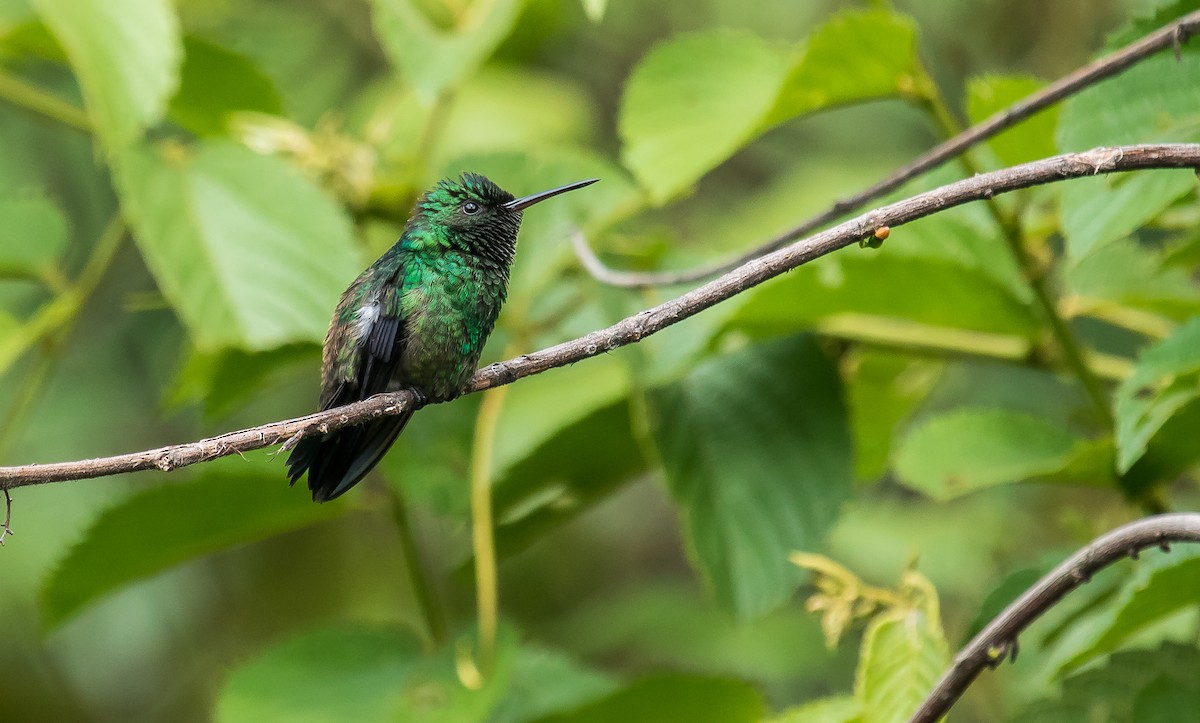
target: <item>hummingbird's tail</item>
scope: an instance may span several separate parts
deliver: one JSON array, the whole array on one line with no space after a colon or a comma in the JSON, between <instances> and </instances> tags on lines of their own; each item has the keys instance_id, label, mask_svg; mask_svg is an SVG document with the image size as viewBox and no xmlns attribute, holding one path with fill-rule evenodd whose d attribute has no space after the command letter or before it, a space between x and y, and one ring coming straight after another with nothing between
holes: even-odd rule
<instances>
[{"instance_id":1,"label":"hummingbird's tail","mask_svg":"<svg viewBox=\"0 0 1200 723\"><path fill-rule=\"evenodd\" d=\"M293 485L307 470L309 487L315 502L324 502L338 497L360 481L379 461L393 443L413 413L408 411L399 415L360 425L345 427L326 434L302 439L292 451L287 461L289 481Z\"/></svg>"}]
</instances>

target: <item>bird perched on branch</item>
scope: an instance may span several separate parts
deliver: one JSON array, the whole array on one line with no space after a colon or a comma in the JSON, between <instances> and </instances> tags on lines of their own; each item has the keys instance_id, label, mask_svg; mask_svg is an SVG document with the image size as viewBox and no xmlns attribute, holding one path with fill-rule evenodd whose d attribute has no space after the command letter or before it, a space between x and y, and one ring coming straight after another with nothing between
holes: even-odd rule
<instances>
[{"instance_id":1,"label":"bird perched on branch","mask_svg":"<svg viewBox=\"0 0 1200 723\"><path fill-rule=\"evenodd\" d=\"M460 395L472 376L507 293L507 284L523 210L544 200L594 183L597 179L581 181L517 199L484 176L467 172L457 180L444 179L420 198L399 240L345 290L334 312L324 346L320 406L324 410L355 402L385 391L409 388L423 403L448 401ZM288 458L288 475L292 485L306 472L314 501L323 502L338 497L364 477L382 457L409 420L412 409L401 414L301 439Z\"/></svg>"}]
</instances>

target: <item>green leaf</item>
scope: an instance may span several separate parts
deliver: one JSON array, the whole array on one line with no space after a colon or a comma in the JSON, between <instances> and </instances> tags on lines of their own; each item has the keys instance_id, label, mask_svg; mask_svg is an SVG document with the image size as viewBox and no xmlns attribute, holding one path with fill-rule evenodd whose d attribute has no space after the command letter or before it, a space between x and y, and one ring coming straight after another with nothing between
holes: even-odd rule
<instances>
[{"instance_id":1,"label":"green leaf","mask_svg":"<svg viewBox=\"0 0 1200 723\"><path fill-rule=\"evenodd\" d=\"M414 637L399 629L361 627L310 632L279 644L233 671L219 695L214 718L220 723L283 721L305 723L421 721L431 723L469 723L485 721L503 693L511 674L515 647L511 631L502 630L495 667L483 687L476 690L466 688L455 675L455 648L444 648L430 655L423 655Z\"/></svg>"},{"instance_id":2,"label":"green leaf","mask_svg":"<svg viewBox=\"0 0 1200 723\"><path fill-rule=\"evenodd\" d=\"M855 354L848 365L847 392L854 435L856 475L860 481L872 481L881 477L888 470L894 436L900 425L916 410L936 382L941 370L941 364L908 355L863 349Z\"/></svg>"},{"instance_id":3,"label":"green leaf","mask_svg":"<svg viewBox=\"0 0 1200 723\"><path fill-rule=\"evenodd\" d=\"M1146 321L1144 315L1130 314L1127 310L1150 312L1181 320L1200 313L1200 290L1183 268L1165 265L1162 253L1151 247L1141 245L1130 239L1116 239L1065 265L1063 275L1070 294L1065 302L1077 313L1087 314L1138 330L1146 323L1155 324L1149 331L1157 331L1162 322L1151 319Z\"/></svg>"},{"instance_id":4,"label":"green leaf","mask_svg":"<svg viewBox=\"0 0 1200 723\"><path fill-rule=\"evenodd\" d=\"M1200 112L1195 88L1200 87L1200 53L1184 51L1178 61L1169 52L1151 56L1117 76L1086 89L1063 105L1058 131L1058 146L1063 151L1084 151L1094 147L1136 143L1200 141ZM1108 242L1128 234L1154 218L1176 200L1196 187L1196 176L1189 170L1163 170L1080 179L1064 185L1062 193L1062 223L1070 256L1079 257Z\"/></svg>"},{"instance_id":5,"label":"green leaf","mask_svg":"<svg viewBox=\"0 0 1200 723\"><path fill-rule=\"evenodd\" d=\"M1051 156L1056 154L1055 131L1059 112L1057 106L1039 112L990 139L988 145L1004 165L1014 165ZM1041 89L1045 83L1031 77L994 75L969 79L967 86L967 115L971 124L977 124Z\"/></svg>"},{"instance_id":6,"label":"green leaf","mask_svg":"<svg viewBox=\"0 0 1200 723\"><path fill-rule=\"evenodd\" d=\"M163 486L136 494L101 515L49 576L41 593L42 620L47 629L54 628L92 602L111 591L200 556L255 541L333 517L343 511L336 506L313 504L307 496L282 484L278 473L209 473L194 481Z\"/></svg>"},{"instance_id":7,"label":"green leaf","mask_svg":"<svg viewBox=\"0 0 1200 723\"><path fill-rule=\"evenodd\" d=\"M510 682L504 698L488 723L519 723L582 706L612 693L617 687L617 683L611 676L583 667L560 652L524 644L516 653Z\"/></svg>"},{"instance_id":8,"label":"green leaf","mask_svg":"<svg viewBox=\"0 0 1200 723\"><path fill-rule=\"evenodd\" d=\"M785 557L794 549L818 549L850 491L852 479L851 441L837 374L811 338L799 337L751 347L698 365L687 378L654 394L653 401L658 418L655 432L672 494L683 513L689 545L697 564L722 605L744 618L764 613L794 593L803 576Z\"/></svg>"},{"instance_id":9,"label":"green leaf","mask_svg":"<svg viewBox=\"0 0 1200 723\"><path fill-rule=\"evenodd\" d=\"M225 418L258 396L285 371L305 362L312 362L313 379L317 377L316 370L321 351L311 344L293 344L262 352L251 353L236 349L223 349L212 351L191 350L174 378L162 404L169 410L175 411L184 406L197 403L202 404L205 419L216 420Z\"/></svg>"},{"instance_id":10,"label":"green leaf","mask_svg":"<svg viewBox=\"0 0 1200 723\"><path fill-rule=\"evenodd\" d=\"M500 0L462 4L447 21L448 28L439 28L419 3L412 0L372 0L374 25L382 46L392 63L402 71L408 81L428 102L460 83L480 66L512 30L523 6L521 0Z\"/></svg>"},{"instance_id":11,"label":"green leaf","mask_svg":"<svg viewBox=\"0 0 1200 723\"><path fill-rule=\"evenodd\" d=\"M739 31L719 30L680 36L656 47L639 63L628 80L621 103L617 127L623 143L622 160L656 203L665 202L732 155L758 133L764 114L771 108L786 70L786 58L781 49L751 34Z\"/></svg>"},{"instance_id":12,"label":"green leaf","mask_svg":"<svg viewBox=\"0 0 1200 723\"><path fill-rule=\"evenodd\" d=\"M1176 644L1167 644L1156 650L1133 651L1114 654L1106 666L1089 669L1063 680L1061 696L1035 702L1009 719L1015 723L1078 723L1082 721L1103 721L1107 723L1146 723L1156 720L1135 716L1135 705L1152 705L1152 698L1164 695L1164 682L1172 688L1194 691L1200 678L1200 653L1195 648ZM1180 720L1179 714L1192 708L1173 711L1174 715L1165 721ZM1144 691L1150 691L1145 699L1141 696Z\"/></svg>"},{"instance_id":13,"label":"green leaf","mask_svg":"<svg viewBox=\"0 0 1200 723\"><path fill-rule=\"evenodd\" d=\"M835 15L814 31L782 85L776 102L763 125L770 126L800 115L836 106L882 98L912 95L917 91L918 80L923 74L916 51L916 27L911 18L882 9L844 11Z\"/></svg>"},{"instance_id":14,"label":"green leaf","mask_svg":"<svg viewBox=\"0 0 1200 723\"><path fill-rule=\"evenodd\" d=\"M494 501L497 524L497 546L501 556L512 555L591 508L619 485L647 468L643 453L632 433L629 405L622 399L558 430L555 434L520 460L515 460L495 483ZM586 384L579 384L576 389L586 388Z\"/></svg>"},{"instance_id":15,"label":"green leaf","mask_svg":"<svg viewBox=\"0 0 1200 723\"><path fill-rule=\"evenodd\" d=\"M954 261L863 251L855 249L826 257L748 292L731 325L758 333L776 333L815 328L854 338L935 346L1018 357L1027 350L1037 325L1028 307L987 274ZM927 292L932 288L939 290L935 296Z\"/></svg>"},{"instance_id":16,"label":"green leaf","mask_svg":"<svg viewBox=\"0 0 1200 723\"><path fill-rule=\"evenodd\" d=\"M1117 468L1123 474L1144 454L1151 439L1170 418L1189 403L1200 397L1200 316L1175 331L1170 337L1143 349L1133 373L1118 388L1115 396Z\"/></svg>"},{"instance_id":17,"label":"green leaf","mask_svg":"<svg viewBox=\"0 0 1200 723\"><path fill-rule=\"evenodd\" d=\"M860 702L851 696L835 696L810 702L765 719L763 723L857 723L861 722L862 707Z\"/></svg>"},{"instance_id":18,"label":"green leaf","mask_svg":"<svg viewBox=\"0 0 1200 723\"><path fill-rule=\"evenodd\" d=\"M1076 447L1085 442L1052 421L1028 414L1004 409L966 408L926 418L911 429L899 445L895 461L896 473L905 484L935 499L944 501L988 487L1055 473L1067 465Z\"/></svg>"},{"instance_id":19,"label":"green leaf","mask_svg":"<svg viewBox=\"0 0 1200 723\"><path fill-rule=\"evenodd\" d=\"M601 700L570 713L540 719L537 723L609 723L615 721L626 723L657 723L668 720L689 721L704 721L708 723L756 723L763 717L764 707L758 692L748 683L728 679L676 674L663 674L644 678Z\"/></svg>"},{"instance_id":20,"label":"green leaf","mask_svg":"<svg viewBox=\"0 0 1200 723\"><path fill-rule=\"evenodd\" d=\"M161 154L140 145L123 155L116 169L123 207L130 221L136 241L163 294L182 317L198 349L209 350L227 346L257 351L295 342L323 340L331 312L341 292L360 269L349 221L340 207L285 162L222 142L205 142L190 156L177 151Z\"/></svg>"},{"instance_id":21,"label":"green leaf","mask_svg":"<svg viewBox=\"0 0 1200 723\"><path fill-rule=\"evenodd\" d=\"M1182 711L1200 711L1200 685L1193 681L1183 681L1163 675L1157 678L1140 691L1134 701L1132 719L1141 723L1173 723L1178 720Z\"/></svg>"},{"instance_id":22,"label":"green leaf","mask_svg":"<svg viewBox=\"0 0 1200 723\"><path fill-rule=\"evenodd\" d=\"M515 463L528 456L532 450L543 444L561 430L598 410L628 397L630 390L629 374L620 360L610 356L590 360L588 364L556 370L531 378L507 391L497 425L495 470L502 475Z\"/></svg>"},{"instance_id":23,"label":"green leaf","mask_svg":"<svg viewBox=\"0 0 1200 723\"><path fill-rule=\"evenodd\" d=\"M59 206L40 193L30 190L0 192L0 227L11 242L0 244L0 277L13 273L34 274L55 264L66 250L69 232L67 220Z\"/></svg>"},{"instance_id":24,"label":"green leaf","mask_svg":"<svg viewBox=\"0 0 1200 723\"><path fill-rule=\"evenodd\" d=\"M198 135L220 135L225 133L228 116L237 111L252 111L274 115L283 115L282 103L273 83L248 57L192 35L184 38L184 57L179 87L171 101L167 112L171 120Z\"/></svg>"},{"instance_id":25,"label":"green leaf","mask_svg":"<svg viewBox=\"0 0 1200 723\"><path fill-rule=\"evenodd\" d=\"M159 121L178 82L181 51L178 20L170 0L35 0L35 7L65 49L81 85L89 114L109 153L115 153L136 140L145 129Z\"/></svg>"},{"instance_id":26,"label":"green leaf","mask_svg":"<svg viewBox=\"0 0 1200 723\"><path fill-rule=\"evenodd\" d=\"M909 609L897 609L875 616L864 636L854 691L862 706L862 723L889 723L906 721L932 689L949 663L949 655L940 622L934 609L916 607Z\"/></svg>"},{"instance_id":27,"label":"green leaf","mask_svg":"<svg viewBox=\"0 0 1200 723\"><path fill-rule=\"evenodd\" d=\"M1073 669L1114 651L1144 629L1181 610L1194 608L1200 597L1200 554L1186 554L1181 558L1176 553L1169 557L1154 556L1140 563L1134 578L1128 581L1121 591L1118 598L1106 607L1097 635L1090 646L1086 647L1064 665L1063 669Z\"/></svg>"}]
</instances>

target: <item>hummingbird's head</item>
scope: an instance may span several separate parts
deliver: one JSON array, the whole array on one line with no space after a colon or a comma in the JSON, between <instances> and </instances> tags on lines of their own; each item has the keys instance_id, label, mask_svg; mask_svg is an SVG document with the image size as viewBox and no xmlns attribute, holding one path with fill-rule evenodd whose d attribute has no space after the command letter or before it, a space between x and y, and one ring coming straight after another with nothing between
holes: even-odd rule
<instances>
[{"instance_id":1,"label":"hummingbird's head","mask_svg":"<svg viewBox=\"0 0 1200 723\"><path fill-rule=\"evenodd\" d=\"M506 268L512 263L523 210L547 198L594 183L597 179L582 181L517 199L481 174L464 173L457 180L445 178L421 197L409 225L420 224L430 229L437 245L494 261Z\"/></svg>"}]
</instances>

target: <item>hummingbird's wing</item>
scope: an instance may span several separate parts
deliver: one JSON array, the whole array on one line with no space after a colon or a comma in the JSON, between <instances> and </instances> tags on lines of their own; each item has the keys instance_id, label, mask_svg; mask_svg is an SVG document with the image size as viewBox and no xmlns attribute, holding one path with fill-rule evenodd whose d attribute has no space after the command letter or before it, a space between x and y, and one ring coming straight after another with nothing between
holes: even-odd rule
<instances>
[{"instance_id":1,"label":"hummingbird's wing","mask_svg":"<svg viewBox=\"0 0 1200 723\"><path fill-rule=\"evenodd\" d=\"M387 390L398 365L405 340L405 326L400 314L400 292L396 283L386 283L377 295L359 293L359 288L372 288L367 284L351 286L339 304L326 342L321 407L328 409L364 399ZM288 459L290 481L294 483L307 469L309 486L315 501L325 501L338 496L354 485L374 467L401 431L411 415L410 411L399 415L340 429L330 433L301 440Z\"/></svg>"}]
</instances>

